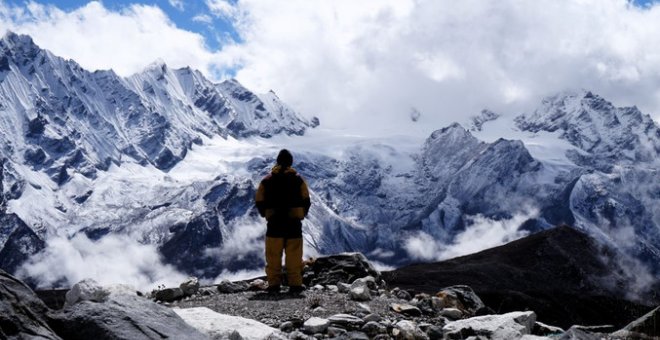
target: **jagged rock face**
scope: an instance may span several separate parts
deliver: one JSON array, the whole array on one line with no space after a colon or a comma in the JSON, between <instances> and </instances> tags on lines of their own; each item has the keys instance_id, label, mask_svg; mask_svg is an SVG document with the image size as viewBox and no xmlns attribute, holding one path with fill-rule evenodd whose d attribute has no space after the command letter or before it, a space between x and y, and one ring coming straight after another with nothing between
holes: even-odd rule
<instances>
[{"instance_id":1,"label":"jagged rock face","mask_svg":"<svg viewBox=\"0 0 660 340\"><path fill-rule=\"evenodd\" d=\"M0 271L0 336L4 339L19 339L34 338L55 340L61 338L53 332L47 322L46 314L48 309L44 303L35 295L33 291L22 282L1 270Z\"/></svg>"}]
</instances>

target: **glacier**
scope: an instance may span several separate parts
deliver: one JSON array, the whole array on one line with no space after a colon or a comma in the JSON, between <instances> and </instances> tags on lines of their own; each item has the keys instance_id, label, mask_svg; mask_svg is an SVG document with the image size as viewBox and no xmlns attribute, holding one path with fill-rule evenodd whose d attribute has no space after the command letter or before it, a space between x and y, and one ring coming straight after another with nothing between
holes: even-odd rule
<instances>
[{"instance_id":1,"label":"glacier","mask_svg":"<svg viewBox=\"0 0 660 340\"><path fill-rule=\"evenodd\" d=\"M274 92L255 94L233 79L215 84L193 69L171 69L160 61L125 79L110 71L90 72L35 45L29 37L8 33L0 42L0 131L2 165L0 169L0 268L29 277L34 264L57 256L48 250L50 240L88 238L92 243L119 235L140 245L153 245L164 262L182 272L212 280L225 272L259 268L263 263L264 224L252 205L257 184L269 171L279 148L289 148L294 154L294 165L309 183L313 205L303 224L306 256L359 250L381 264L392 266L462 254L460 244L483 237L494 237L485 226L500 224L502 242L566 223L587 232L633 261L641 262L655 278L660 272L660 130L657 123L634 107L619 108L587 90L566 91L544 99L535 111L512 116L488 111L434 131L430 136L363 137L324 129L317 118L306 118L281 101ZM73 279L63 274L56 280L35 280L34 284L69 285ZM432 249L421 258L409 245Z\"/></svg>"}]
</instances>

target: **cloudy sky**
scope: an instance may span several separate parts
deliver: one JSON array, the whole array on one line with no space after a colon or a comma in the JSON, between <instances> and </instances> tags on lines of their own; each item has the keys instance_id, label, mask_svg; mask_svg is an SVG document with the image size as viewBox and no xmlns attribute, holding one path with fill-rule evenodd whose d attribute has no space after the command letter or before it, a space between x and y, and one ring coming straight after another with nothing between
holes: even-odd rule
<instances>
[{"instance_id":1,"label":"cloudy sky","mask_svg":"<svg viewBox=\"0 0 660 340\"><path fill-rule=\"evenodd\" d=\"M435 129L477 113L484 107L507 115L529 110L544 96L565 90L586 88L621 106L634 104L660 122L660 5L652 1L602 0L515 0L493 1L471 0L286 0L158 0L148 1L128 0L93 2L78 0L44 1L0 0L0 31L10 30L31 35L37 44L63 57L74 59L87 69L112 69L127 77L159 58L174 67L193 66L217 81L233 76L253 90L264 92L272 89L283 99L307 116L317 115L325 127L358 131L366 126L388 133ZM410 120L410 112L414 109L422 114L417 124Z\"/></svg>"}]
</instances>

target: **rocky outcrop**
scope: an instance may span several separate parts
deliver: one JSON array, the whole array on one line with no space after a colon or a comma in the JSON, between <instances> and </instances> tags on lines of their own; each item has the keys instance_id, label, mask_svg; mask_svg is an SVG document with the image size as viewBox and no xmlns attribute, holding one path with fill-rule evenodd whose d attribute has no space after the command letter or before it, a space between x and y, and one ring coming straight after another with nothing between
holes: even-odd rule
<instances>
[{"instance_id":1,"label":"rocky outcrop","mask_svg":"<svg viewBox=\"0 0 660 340\"><path fill-rule=\"evenodd\" d=\"M0 271L0 338L5 339L40 339L59 340L62 338L56 334L47 323L46 313L48 312L48 308L34 293L29 287L19 280L1 270Z\"/></svg>"},{"instance_id":2,"label":"rocky outcrop","mask_svg":"<svg viewBox=\"0 0 660 340\"><path fill-rule=\"evenodd\" d=\"M229 339L260 340L278 334L279 330L268 326L257 321L236 316L226 315L218 313L204 307L197 308L175 309L172 310L183 319L187 323L211 339Z\"/></svg>"},{"instance_id":3,"label":"rocky outcrop","mask_svg":"<svg viewBox=\"0 0 660 340\"><path fill-rule=\"evenodd\" d=\"M625 338L638 338L645 339L660 338L660 307L658 307L629 324L622 329L612 334Z\"/></svg>"},{"instance_id":4,"label":"rocky outcrop","mask_svg":"<svg viewBox=\"0 0 660 340\"><path fill-rule=\"evenodd\" d=\"M336 255L317 258L308 263L305 269L303 280L307 286L313 286L317 284L326 285L337 285L339 282L352 284L355 280L369 276L373 277L375 281L380 282L380 274L366 258L362 253L345 253Z\"/></svg>"},{"instance_id":5,"label":"rocky outcrop","mask_svg":"<svg viewBox=\"0 0 660 340\"><path fill-rule=\"evenodd\" d=\"M475 317L468 319L451 322L443 327L446 339L465 339L471 336L482 336L491 339L499 339L503 340L510 339L519 339L525 335L531 334L536 320L536 315L532 312L512 312L507 314L497 315L488 315Z\"/></svg>"}]
</instances>

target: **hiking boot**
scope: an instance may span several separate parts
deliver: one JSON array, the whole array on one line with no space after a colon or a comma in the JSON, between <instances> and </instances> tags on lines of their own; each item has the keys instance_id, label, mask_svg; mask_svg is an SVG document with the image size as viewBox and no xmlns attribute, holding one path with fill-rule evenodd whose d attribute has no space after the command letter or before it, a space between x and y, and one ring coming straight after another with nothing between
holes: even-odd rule
<instances>
[{"instance_id":1,"label":"hiking boot","mask_svg":"<svg viewBox=\"0 0 660 340\"><path fill-rule=\"evenodd\" d=\"M292 294L299 294L301 293L306 289L302 286L290 286L289 289L289 293Z\"/></svg>"},{"instance_id":2,"label":"hiking boot","mask_svg":"<svg viewBox=\"0 0 660 340\"><path fill-rule=\"evenodd\" d=\"M268 293L279 293L281 288L280 285L272 285L274 286L270 286L266 289Z\"/></svg>"}]
</instances>

